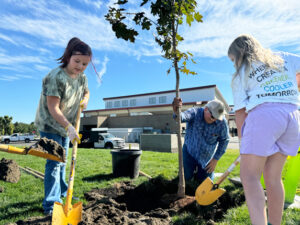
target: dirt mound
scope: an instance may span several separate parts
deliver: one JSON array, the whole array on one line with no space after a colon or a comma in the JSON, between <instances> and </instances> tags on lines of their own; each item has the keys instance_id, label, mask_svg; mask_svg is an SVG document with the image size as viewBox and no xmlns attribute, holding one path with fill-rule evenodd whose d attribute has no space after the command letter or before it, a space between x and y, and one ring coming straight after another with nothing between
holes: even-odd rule
<instances>
[{"instance_id":1,"label":"dirt mound","mask_svg":"<svg viewBox=\"0 0 300 225\"><path fill-rule=\"evenodd\" d=\"M175 215L180 215L186 211L194 215L193 222L201 224L212 224L222 219L225 212L230 208L236 207L242 204L245 200L242 189L231 185L225 186L227 192L211 205L207 206L201 206L197 204L193 197L197 185L189 184L186 185L186 194L191 197L180 199L175 198L178 185L178 180L168 181L161 177L156 177L135 187L131 182L116 183L112 188L98 189L94 189L85 194L88 204L84 206L82 214L82 221L78 224L82 225L101 224L101 225L114 224L131 225L135 224L146 225L166 225L171 223L171 217ZM17 222L18 225L38 225L46 225L50 224L50 218L31 218L30 220ZM173 224L189 224L190 221L185 221L179 218Z\"/></svg>"},{"instance_id":2,"label":"dirt mound","mask_svg":"<svg viewBox=\"0 0 300 225\"><path fill-rule=\"evenodd\" d=\"M65 161L65 149L59 144L55 141L44 137L37 142L33 145L27 148L24 149L27 151L28 151L31 149L33 149L50 154L51 154L63 160L64 163Z\"/></svg>"},{"instance_id":3,"label":"dirt mound","mask_svg":"<svg viewBox=\"0 0 300 225\"><path fill-rule=\"evenodd\" d=\"M103 189L94 189L84 195L89 202L89 203L84 209L82 221L78 224L82 225L99 224L107 225L112 224L138 224L145 225L149 224L156 225L166 225L170 224L171 219L168 213L164 210L160 208L156 208L145 213L137 210L133 211L129 210L130 206L127 205L128 202L124 202L120 199L122 195L125 196L130 192L135 190L135 186L134 186L129 182L123 182L125 183L120 183L111 188Z\"/></svg>"},{"instance_id":4,"label":"dirt mound","mask_svg":"<svg viewBox=\"0 0 300 225\"><path fill-rule=\"evenodd\" d=\"M19 181L20 177L20 172L18 164L13 160L10 160L3 158L2 159L0 162L0 180L6 181L7 182L16 183Z\"/></svg>"}]
</instances>

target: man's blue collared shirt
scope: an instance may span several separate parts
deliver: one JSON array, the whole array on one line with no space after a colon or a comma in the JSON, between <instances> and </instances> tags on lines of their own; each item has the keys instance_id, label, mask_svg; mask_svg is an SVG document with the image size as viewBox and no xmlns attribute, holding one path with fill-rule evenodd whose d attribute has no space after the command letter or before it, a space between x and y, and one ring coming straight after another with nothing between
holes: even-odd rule
<instances>
[{"instance_id":1,"label":"man's blue collared shirt","mask_svg":"<svg viewBox=\"0 0 300 225\"><path fill-rule=\"evenodd\" d=\"M186 111L181 113L181 122L187 122L185 140L184 142L190 155L197 160L204 169L212 158L219 160L226 150L227 146L229 142L229 131L226 119L221 120L217 120L210 124L206 123L204 116L204 108L191 108ZM218 147L216 147L218 143Z\"/></svg>"}]
</instances>

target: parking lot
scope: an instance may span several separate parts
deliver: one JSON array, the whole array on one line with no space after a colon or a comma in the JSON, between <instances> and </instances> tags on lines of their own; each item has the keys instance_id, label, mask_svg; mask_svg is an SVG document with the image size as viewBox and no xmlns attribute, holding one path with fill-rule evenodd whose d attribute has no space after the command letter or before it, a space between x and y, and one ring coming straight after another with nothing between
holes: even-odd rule
<instances>
[{"instance_id":1,"label":"parking lot","mask_svg":"<svg viewBox=\"0 0 300 225\"><path fill-rule=\"evenodd\" d=\"M239 149L239 142L237 137L231 137L228 146L229 149ZM28 143L26 143L23 141L21 142L11 142L10 145L19 146L23 146L27 147L32 145L35 144L36 141L32 141ZM139 149L139 143L125 143L126 146L124 147L128 149L130 144L131 149Z\"/></svg>"}]
</instances>

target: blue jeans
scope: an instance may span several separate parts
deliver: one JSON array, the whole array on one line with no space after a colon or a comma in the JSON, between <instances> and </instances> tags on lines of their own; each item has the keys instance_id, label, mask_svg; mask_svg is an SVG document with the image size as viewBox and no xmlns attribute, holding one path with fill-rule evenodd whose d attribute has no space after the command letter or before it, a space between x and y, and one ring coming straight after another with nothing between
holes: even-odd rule
<instances>
[{"instance_id":1,"label":"blue jeans","mask_svg":"<svg viewBox=\"0 0 300 225\"><path fill-rule=\"evenodd\" d=\"M205 180L208 176L209 177L213 180L214 176L214 172L210 173L206 173L208 172L204 169L202 167L198 162L197 160L196 160L188 153L186 145L184 143L183 148L183 158L184 174L185 180L190 180L194 177L196 169L197 169L197 173L196 175L197 179L201 182Z\"/></svg>"},{"instance_id":2,"label":"blue jeans","mask_svg":"<svg viewBox=\"0 0 300 225\"><path fill-rule=\"evenodd\" d=\"M53 210L54 202L58 202L62 203L61 197L66 197L68 185L65 181L66 163L59 162L51 160L47 160L45 166L44 187L44 197L43 204L44 212L47 213ZM48 138L53 140L60 144L66 151L66 158L68 153L69 141L69 137L66 138L59 135L50 133L40 132L40 136Z\"/></svg>"}]
</instances>

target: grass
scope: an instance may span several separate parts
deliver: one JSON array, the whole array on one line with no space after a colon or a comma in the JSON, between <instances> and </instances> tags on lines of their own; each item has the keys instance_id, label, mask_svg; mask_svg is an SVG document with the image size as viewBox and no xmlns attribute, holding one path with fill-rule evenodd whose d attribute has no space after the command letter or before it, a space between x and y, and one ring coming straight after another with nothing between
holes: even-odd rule
<instances>
[{"instance_id":1,"label":"grass","mask_svg":"<svg viewBox=\"0 0 300 225\"><path fill-rule=\"evenodd\" d=\"M29 217L43 215L42 204L44 190L42 181L28 174L22 172L20 180L16 184L0 181L0 186L4 188L4 192L0 194L0 225L25 219ZM108 187L117 182L124 180L131 180L128 178L114 178L112 175L112 168L111 155L109 150L95 149L78 149L77 162L76 166L74 190L73 196L79 197L81 202L86 203L84 199L84 194L93 188L101 188ZM161 175L168 179L172 179L176 177L178 172L178 161L177 154L173 153L161 153L157 152L143 151L141 159L140 170L154 177ZM44 168L45 160L34 156L24 156L0 152L0 158L13 159L22 167L29 167L39 171L44 172ZM250 224L248 212L245 204L240 207L229 210L222 221L216 224ZM238 151L229 149L219 162L215 172L220 173L224 172L230 165L238 155ZM283 224L297 224L300 220L300 209L288 209L284 211ZM173 218L173 221L177 221L176 224L194 224L193 215L187 213L182 216ZM136 184L140 184L148 179L145 177L141 176L133 181ZM239 165L230 175L230 177L239 176ZM71 148L67 168L67 177L69 172L69 166L71 155ZM226 185L227 179L222 185Z\"/></svg>"}]
</instances>

